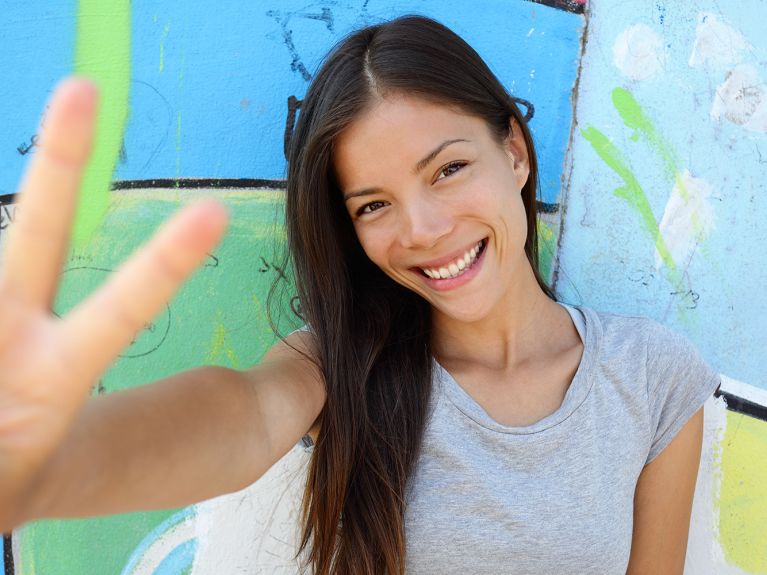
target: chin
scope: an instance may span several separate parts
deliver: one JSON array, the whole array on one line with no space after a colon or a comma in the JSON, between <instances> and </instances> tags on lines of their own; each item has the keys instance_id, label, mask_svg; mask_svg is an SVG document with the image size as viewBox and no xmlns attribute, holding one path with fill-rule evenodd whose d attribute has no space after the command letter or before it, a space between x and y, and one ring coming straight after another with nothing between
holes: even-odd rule
<instances>
[{"instance_id":1,"label":"chin","mask_svg":"<svg viewBox=\"0 0 767 575\"><path fill-rule=\"evenodd\" d=\"M430 302L434 311L445 317L458 322L470 324L486 318L490 312L486 305L446 305L442 302L439 302L443 305L436 305Z\"/></svg>"}]
</instances>

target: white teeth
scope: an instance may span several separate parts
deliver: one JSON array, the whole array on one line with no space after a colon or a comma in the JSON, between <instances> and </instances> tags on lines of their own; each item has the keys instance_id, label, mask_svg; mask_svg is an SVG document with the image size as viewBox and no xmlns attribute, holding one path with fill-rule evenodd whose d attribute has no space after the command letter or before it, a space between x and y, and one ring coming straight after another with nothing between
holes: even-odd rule
<instances>
[{"instance_id":1,"label":"white teeth","mask_svg":"<svg viewBox=\"0 0 767 575\"><path fill-rule=\"evenodd\" d=\"M421 268L425 275L433 279L440 279L453 278L459 276L475 262L479 252L483 245L484 240L481 240L470 250L464 253L463 257L455 260L446 266L438 269L430 268Z\"/></svg>"}]
</instances>

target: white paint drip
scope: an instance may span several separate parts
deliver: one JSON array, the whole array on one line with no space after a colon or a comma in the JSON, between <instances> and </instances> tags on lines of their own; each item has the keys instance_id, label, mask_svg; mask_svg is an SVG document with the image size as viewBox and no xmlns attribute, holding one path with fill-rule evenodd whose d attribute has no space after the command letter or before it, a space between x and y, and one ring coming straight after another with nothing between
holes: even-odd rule
<instances>
[{"instance_id":1,"label":"white paint drip","mask_svg":"<svg viewBox=\"0 0 767 575\"><path fill-rule=\"evenodd\" d=\"M728 73L723 83L717 88L710 114L712 119L720 121L723 117L732 123L754 132L767 133L767 87L760 77L758 71L754 66L747 64L741 64Z\"/></svg>"},{"instance_id":2,"label":"white paint drip","mask_svg":"<svg viewBox=\"0 0 767 575\"><path fill-rule=\"evenodd\" d=\"M706 65L716 67L730 67L741 61L743 52L750 47L741 33L718 19L717 15L710 13L701 13L698 17L698 23L696 29L696 35L688 64L693 67L700 67Z\"/></svg>"},{"instance_id":3,"label":"white paint drip","mask_svg":"<svg viewBox=\"0 0 767 575\"><path fill-rule=\"evenodd\" d=\"M665 65L665 57L662 40L655 31L645 24L637 24L628 28L618 35L613 47L613 61L622 74L630 79L639 81L647 79L661 71Z\"/></svg>"},{"instance_id":4,"label":"white paint drip","mask_svg":"<svg viewBox=\"0 0 767 575\"><path fill-rule=\"evenodd\" d=\"M690 171L686 170L679 174L665 208L659 228L674 261L678 266L685 267L689 259L693 254L698 244L705 240L714 226L714 213L710 199L713 193L713 189L705 180L691 176ZM660 254L655 250L655 266L658 271L663 264Z\"/></svg>"}]
</instances>

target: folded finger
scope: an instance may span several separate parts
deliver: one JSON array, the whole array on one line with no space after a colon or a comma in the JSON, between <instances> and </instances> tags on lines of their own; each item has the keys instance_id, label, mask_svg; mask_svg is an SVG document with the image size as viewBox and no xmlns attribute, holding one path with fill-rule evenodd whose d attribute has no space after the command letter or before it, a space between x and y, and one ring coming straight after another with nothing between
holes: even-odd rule
<instances>
[{"instance_id":1,"label":"folded finger","mask_svg":"<svg viewBox=\"0 0 767 575\"><path fill-rule=\"evenodd\" d=\"M5 249L2 277L4 289L10 289L16 299L49 308L54 296L63 260L66 254L78 189L91 147L97 104L97 93L94 85L87 80L72 78L61 82L51 99L35 152L32 156L19 190L14 225L10 228Z\"/></svg>"},{"instance_id":2,"label":"folded finger","mask_svg":"<svg viewBox=\"0 0 767 575\"><path fill-rule=\"evenodd\" d=\"M171 299L179 287L204 260L223 235L227 221L226 209L219 203L207 200L198 202L186 208L169 220L148 243L127 260L93 295L80 304L65 317L60 327L65 331L66 356L77 361L81 376L90 381L82 381L86 386L107 369L114 359Z\"/></svg>"}]
</instances>

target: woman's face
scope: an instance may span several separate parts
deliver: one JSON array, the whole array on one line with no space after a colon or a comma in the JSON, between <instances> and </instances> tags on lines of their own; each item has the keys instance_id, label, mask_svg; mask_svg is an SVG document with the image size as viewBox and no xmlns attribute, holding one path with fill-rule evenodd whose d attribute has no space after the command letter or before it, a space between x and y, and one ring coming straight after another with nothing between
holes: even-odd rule
<instances>
[{"instance_id":1,"label":"woman's face","mask_svg":"<svg viewBox=\"0 0 767 575\"><path fill-rule=\"evenodd\" d=\"M524 253L527 225L521 190L529 174L527 151L518 125L506 142L500 144L483 119L418 98L398 95L378 100L339 136L334 149L334 165L345 203L360 242L368 257L391 278L425 298L437 312L460 321L477 321L487 316L512 290L515 281L521 286L520 266L529 265Z\"/></svg>"}]
</instances>

